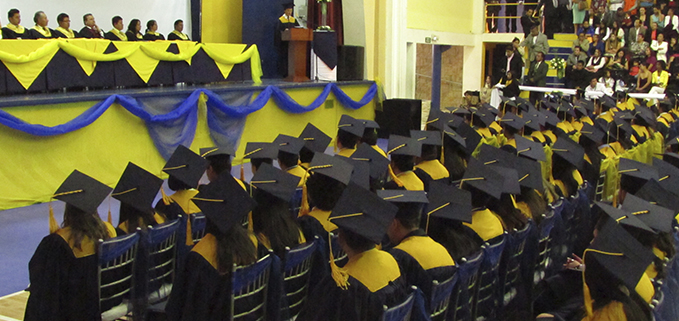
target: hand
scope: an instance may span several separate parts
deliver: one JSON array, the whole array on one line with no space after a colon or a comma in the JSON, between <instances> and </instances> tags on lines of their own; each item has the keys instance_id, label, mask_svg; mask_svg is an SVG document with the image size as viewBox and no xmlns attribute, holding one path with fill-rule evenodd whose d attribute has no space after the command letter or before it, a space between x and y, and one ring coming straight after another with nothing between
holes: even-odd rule
<instances>
[{"instance_id":1,"label":"hand","mask_svg":"<svg viewBox=\"0 0 679 321\"><path fill-rule=\"evenodd\" d=\"M572 257L568 258L566 264L563 265L564 269L568 269L578 271L583 271L584 269L584 264L582 260L578 255L572 254Z\"/></svg>"}]
</instances>

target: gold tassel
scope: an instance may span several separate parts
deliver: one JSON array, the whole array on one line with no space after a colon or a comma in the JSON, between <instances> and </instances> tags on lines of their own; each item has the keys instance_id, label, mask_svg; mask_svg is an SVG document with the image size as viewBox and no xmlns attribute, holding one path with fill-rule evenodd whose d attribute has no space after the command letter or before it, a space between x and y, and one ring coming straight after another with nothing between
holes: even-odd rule
<instances>
[{"instance_id":1,"label":"gold tassel","mask_svg":"<svg viewBox=\"0 0 679 321\"><path fill-rule=\"evenodd\" d=\"M399 187L403 187L403 182L397 177L392 168L390 163L389 167L388 165L389 174L392 179Z\"/></svg>"},{"instance_id":2,"label":"gold tassel","mask_svg":"<svg viewBox=\"0 0 679 321\"><path fill-rule=\"evenodd\" d=\"M593 315L593 311L591 295L590 291L585 279L585 274L583 270L582 273L583 291L584 299L584 303L587 316L591 316ZM583 253L583 263L585 256L586 252L584 255Z\"/></svg>"},{"instance_id":3,"label":"gold tassel","mask_svg":"<svg viewBox=\"0 0 679 321\"><path fill-rule=\"evenodd\" d=\"M109 224L113 225L112 219L111 208L111 195L109 195L108 198L108 213L107 220Z\"/></svg>"},{"instance_id":4,"label":"gold tassel","mask_svg":"<svg viewBox=\"0 0 679 321\"><path fill-rule=\"evenodd\" d=\"M56 232L59 228L59 226L54 216L54 211L51 202L49 204L49 228L50 234Z\"/></svg>"},{"instance_id":5,"label":"gold tassel","mask_svg":"<svg viewBox=\"0 0 679 321\"><path fill-rule=\"evenodd\" d=\"M192 235L192 229L191 218L191 214L185 214L187 215L186 234L186 240L185 242L186 246L192 246L194 245Z\"/></svg>"},{"instance_id":6,"label":"gold tassel","mask_svg":"<svg viewBox=\"0 0 679 321\"><path fill-rule=\"evenodd\" d=\"M338 144L337 137L334 141L334 153L337 154L338 150Z\"/></svg>"},{"instance_id":7,"label":"gold tassel","mask_svg":"<svg viewBox=\"0 0 679 321\"><path fill-rule=\"evenodd\" d=\"M442 140L441 151L440 162L441 164L445 164L445 142L444 138L445 134L442 130Z\"/></svg>"},{"instance_id":8,"label":"gold tassel","mask_svg":"<svg viewBox=\"0 0 679 321\"><path fill-rule=\"evenodd\" d=\"M244 165L243 166L244 160L244 159L241 160L240 169L240 180L243 182L245 182Z\"/></svg>"},{"instance_id":9,"label":"gold tassel","mask_svg":"<svg viewBox=\"0 0 679 321\"><path fill-rule=\"evenodd\" d=\"M172 199L168 196L166 194L161 186L160 190L161 192L162 200L163 202L166 206L171 204L172 203Z\"/></svg>"},{"instance_id":10,"label":"gold tassel","mask_svg":"<svg viewBox=\"0 0 679 321\"><path fill-rule=\"evenodd\" d=\"M302 191L302 199L300 209L298 213L298 217L301 217L307 215L310 211L308 199L308 194L306 182L303 184Z\"/></svg>"},{"instance_id":11,"label":"gold tassel","mask_svg":"<svg viewBox=\"0 0 679 321\"><path fill-rule=\"evenodd\" d=\"M513 205L515 209L519 209L518 208L515 197L513 194L510 194L510 197Z\"/></svg>"},{"instance_id":12,"label":"gold tassel","mask_svg":"<svg viewBox=\"0 0 679 321\"><path fill-rule=\"evenodd\" d=\"M329 262L331 269L331 275L335 282L336 282L337 286L344 290L347 290L349 284L348 280L349 276L347 272L342 268L336 265L334 261L334 257L332 249L332 239L330 234L328 234L328 242L330 251L329 252Z\"/></svg>"}]
</instances>

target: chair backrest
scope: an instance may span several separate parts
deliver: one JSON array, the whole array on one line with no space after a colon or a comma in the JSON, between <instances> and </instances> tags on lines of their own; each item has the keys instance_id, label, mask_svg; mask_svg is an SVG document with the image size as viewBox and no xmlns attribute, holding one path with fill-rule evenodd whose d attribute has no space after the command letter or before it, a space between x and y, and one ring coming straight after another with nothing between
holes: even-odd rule
<instances>
[{"instance_id":1,"label":"chair backrest","mask_svg":"<svg viewBox=\"0 0 679 321\"><path fill-rule=\"evenodd\" d=\"M562 200L553 205L549 205L549 209L548 212L542 215L542 219L538 228L538 253L536 263L534 270L534 278L533 283L536 284L540 281L545 278L545 272L550 265L551 252L552 246L552 231L558 216L557 210L560 210Z\"/></svg>"},{"instance_id":2,"label":"chair backrest","mask_svg":"<svg viewBox=\"0 0 679 321\"><path fill-rule=\"evenodd\" d=\"M417 291L413 290L411 294L407 297L405 301L393 307L383 306L384 311L381 320L384 321L409 321L411 318L412 311Z\"/></svg>"},{"instance_id":3,"label":"chair backrest","mask_svg":"<svg viewBox=\"0 0 679 321\"><path fill-rule=\"evenodd\" d=\"M454 288L450 301L453 305L448 313L452 313L452 320L471 320L471 309L473 306L474 293L477 286L478 274L479 269L483 261L484 253L483 251L479 251L466 258L462 258L458 264L458 269L456 273L458 276L458 281Z\"/></svg>"},{"instance_id":4,"label":"chair backrest","mask_svg":"<svg viewBox=\"0 0 679 321\"><path fill-rule=\"evenodd\" d=\"M530 220L523 229L519 230L514 229L507 237L507 243L503 252L502 267L500 271L500 285L502 288L500 292L503 307L508 305L517 293L517 287L521 281L521 270L527 267L522 266L524 252L529 235L534 227L532 220Z\"/></svg>"},{"instance_id":5,"label":"chair backrest","mask_svg":"<svg viewBox=\"0 0 679 321\"><path fill-rule=\"evenodd\" d=\"M332 250L334 261L337 265L341 267L345 262L348 258L346 253L344 252L339 243L339 239L337 234L330 233L330 235Z\"/></svg>"},{"instance_id":6,"label":"chair backrest","mask_svg":"<svg viewBox=\"0 0 679 321\"><path fill-rule=\"evenodd\" d=\"M190 215L191 223L192 238L194 244L198 243L205 235L206 219L205 215L202 213L195 213Z\"/></svg>"},{"instance_id":7,"label":"chair backrest","mask_svg":"<svg viewBox=\"0 0 679 321\"><path fill-rule=\"evenodd\" d=\"M302 201L303 191L301 187L300 187L296 189L295 193L294 193L290 202L290 211L293 218L297 218L298 213L301 206Z\"/></svg>"},{"instance_id":8,"label":"chair backrest","mask_svg":"<svg viewBox=\"0 0 679 321\"><path fill-rule=\"evenodd\" d=\"M145 242L144 246L148 252L148 257L145 282L146 294L149 299L148 303L153 304L162 300L168 297L171 290L171 286L174 278L176 263L177 245L182 243L186 240L178 240L177 238L181 217L172 221L152 227L148 227L145 237Z\"/></svg>"},{"instance_id":9,"label":"chair backrest","mask_svg":"<svg viewBox=\"0 0 679 321\"><path fill-rule=\"evenodd\" d=\"M283 279L288 311L287 315L291 318L296 317L299 313L304 305L308 294L310 271L313 262L313 256L316 250L316 242L309 242L298 246L292 249L286 249L286 253L284 258L285 262L283 269Z\"/></svg>"},{"instance_id":10,"label":"chair backrest","mask_svg":"<svg viewBox=\"0 0 679 321\"><path fill-rule=\"evenodd\" d=\"M497 294L499 285L499 267L507 238L507 231L504 234L488 241L482 246L484 253L484 259L479 271L479 279L475 297L474 312L474 319L481 317L493 320L497 317L495 315L499 307L499 302Z\"/></svg>"},{"instance_id":11,"label":"chair backrest","mask_svg":"<svg viewBox=\"0 0 679 321\"><path fill-rule=\"evenodd\" d=\"M133 277L134 271L134 267L140 236L140 228L136 232L104 241L98 240L98 273L99 305L101 313L111 309L122 304L124 299L129 299L134 302L133 294L134 294L135 281ZM128 312L124 310L123 315Z\"/></svg>"},{"instance_id":12,"label":"chair backrest","mask_svg":"<svg viewBox=\"0 0 679 321\"><path fill-rule=\"evenodd\" d=\"M266 320L266 309L267 287L269 280L272 261L271 253L251 265L245 266L234 266L231 275L231 293L230 316L229 320Z\"/></svg>"},{"instance_id":13,"label":"chair backrest","mask_svg":"<svg viewBox=\"0 0 679 321\"><path fill-rule=\"evenodd\" d=\"M603 197L603 195L605 188L606 175L604 171L599 177L599 178L596 183L595 196L594 200L597 201L601 201Z\"/></svg>"},{"instance_id":14,"label":"chair backrest","mask_svg":"<svg viewBox=\"0 0 679 321\"><path fill-rule=\"evenodd\" d=\"M456 273L448 279L441 282L434 280L433 282L429 309L432 320L445 320L450 302L450 298L459 276Z\"/></svg>"}]
</instances>

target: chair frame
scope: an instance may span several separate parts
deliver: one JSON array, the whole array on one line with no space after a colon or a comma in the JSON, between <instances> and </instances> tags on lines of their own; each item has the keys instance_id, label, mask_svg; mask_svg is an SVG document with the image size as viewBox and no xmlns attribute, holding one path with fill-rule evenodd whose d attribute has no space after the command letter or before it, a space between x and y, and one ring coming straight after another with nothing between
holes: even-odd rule
<instances>
[{"instance_id":1,"label":"chair frame","mask_svg":"<svg viewBox=\"0 0 679 321\"><path fill-rule=\"evenodd\" d=\"M411 286L412 291L405 300L401 303L395 306L390 308L385 305L383 307L383 313L380 321L410 321L412 313L412 309L414 305L415 300L415 296L417 292L417 287ZM404 315L404 318L398 320L394 320L389 317L396 317L401 310L406 309L409 311Z\"/></svg>"},{"instance_id":2,"label":"chair frame","mask_svg":"<svg viewBox=\"0 0 679 321\"><path fill-rule=\"evenodd\" d=\"M453 291L454 295L451 294L450 302L454 304L452 312L453 314L452 320L459 320L458 314L464 307L468 307L469 311L469 317L471 320L473 310L472 310L474 303L474 295L478 282L478 276L481 262L483 261L484 256L484 252L481 250L475 253L474 253L468 258L462 258L460 261L461 264L479 264L479 267L471 274L467 280L463 280L459 279ZM464 291L468 292L468 297L467 302L460 302L462 292ZM458 273L462 267L458 267Z\"/></svg>"},{"instance_id":3,"label":"chair frame","mask_svg":"<svg viewBox=\"0 0 679 321\"><path fill-rule=\"evenodd\" d=\"M188 216L191 221L191 236L194 244L198 243L203 238L205 234L206 218L203 213L195 213Z\"/></svg>"},{"instance_id":4,"label":"chair frame","mask_svg":"<svg viewBox=\"0 0 679 321\"><path fill-rule=\"evenodd\" d=\"M286 258L292 253L305 253L306 257L296 265L292 266L288 266L287 262L283 269L283 279L286 299L304 293L300 300L293 303L288 302L288 310L296 309L302 305L306 301L308 294L309 282L309 278L317 243L315 240L298 246L292 249L286 247L286 252L285 256ZM306 281L302 287L292 292L288 292L287 288L287 284L293 281L306 276ZM294 314L289 316L291 319L295 318L300 311Z\"/></svg>"},{"instance_id":5,"label":"chair frame","mask_svg":"<svg viewBox=\"0 0 679 321\"><path fill-rule=\"evenodd\" d=\"M485 265L491 259L484 254L484 261L481 266L478 273L478 280L475 293L474 294L474 302L472 318L475 320L479 318L479 303L483 303L489 300L493 300L496 302L492 303L492 309L484 309L483 311L484 317L494 319L495 315L499 309L500 305L499 300L497 297L497 288L499 285L499 269L502 257L507 240L508 233L504 231L503 235L499 236L492 240L488 240L482 247L484 252L493 251L501 247L497 262L489 266ZM493 279L483 287L482 285L484 280L489 278ZM490 241L496 241L491 244Z\"/></svg>"},{"instance_id":6,"label":"chair frame","mask_svg":"<svg viewBox=\"0 0 679 321\"><path fill-rule=\"evenodd\" d=\"M136 286L134 277L136 260L141 230L138 227L136 232L104 241L100 238L97 243L97 255L99 260L97 270L98 293L99 301L99 307L100 313L106 311L101 311L103 302L112 300L123 297L130 294L130 302L134 302L135 286ZM136 239L122 254L106 262L101 262L101 255L107 245L118 243L130 242L132 239ZM129 265L130 269L130 274L106 284L102 284L102 273L103 273ZM117 285L129 281L131 285L124 290L116 293L106 298L102 298L102 289ZM127 312L131 311L128 304Z\"/></svg>"},{"instance_id":7,"label":"chair frame","mask_svg":"<svg viewBox=\"0 0 679 321\"><path fill-rule=\"evenodd\" d=\"M234 320L243 318L256 311L261 311L262 316L256 320L267 320L266 312L267 314L267 302L268 284L271 271L272 254L269 254L250 265L246 266L239 266L233 265L231 273L231 285L233 286L235 278L239 271L244 270L262 265L268 265L254 280L250 280L247 285L243 287L240 291L235 291L232 286L230 298L230 313L229 320ZM261 304L248 311L237 314L235 314L235 309L237 301L243 299L259 294L261 293L263 299Z\"/></svg>"},{"instance_id":8,"label":"chair frame","mask_svg":"<svg viewBox=\"0 0 679 321\"><path fill-rule=\"evenodd\" d=\"M181 223L181 216L177 219L154 227L149 226L145 237L149 251L148 258L149 267L146 271L150 277L145 280L147 289L150 284L174 275L175 273L178 246L176 245L183 240L178 240L178 233ZM169 229L173 229L175 230L164 239L154 244L151 241L151 233L158 233ZM166 261L156 265L155 263L154 257L159 256L170 251L172 254ZM166 267L171 264L171 268L166 272L156 277L152 272ZM167 296L161 298L157 301L161 301L167 297ZM146 292L147 298L149 297L150 293ZM156 302L147 302L150 304L154 304Z\"/></svg>"},{"instance_id":9,"label":"chair frame","mask_svg":"<svg viewBox=\"0 0 679 321\"><path fill-rule=\"evenodd\" d=\"M458 278L457 271L453 276L441 282L434 280L432 283L432 292L430 297L433 299L436 293L440 289L444 293L443 298L438 302L430 302L430 316L432 320L437 319L445 320L450 304L450 299L455 286L457 284Z\"/></svg>"}]
</instances>

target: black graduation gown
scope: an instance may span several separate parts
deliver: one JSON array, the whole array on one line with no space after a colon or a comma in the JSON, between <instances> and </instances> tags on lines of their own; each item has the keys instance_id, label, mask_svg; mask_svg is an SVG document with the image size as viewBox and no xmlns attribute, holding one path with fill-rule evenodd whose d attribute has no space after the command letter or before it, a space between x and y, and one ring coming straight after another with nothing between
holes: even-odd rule
<instances>
[{"instance_id":1,"label":"black graduation gown","mask_svg":"<svg viewBox=\"0 0 679 321\"><path fill-rule=\"evenodd\" d=\"M104 38L108 40L115 41L124 41L117 36L117 35L110 31L104 34ZM129 38L128 39L129 41Z\"/></svg>"},{"instance_id":2,"label":"black graduation gown","mask_svg":"<svg viewBox=\"0 0 679 321\"><path fill-rule=\"evenodd\" d=\"M295 17L295 22L284 22L285 20L282 15L278 20L274 37L274 42L279 52L279 74L283 77L287 76L288 68L288 42L282 41L282 32L287 29L293 28L300 25Z\"/></svg>"},{"instance_id":3,"label":"black graduation gown","mask_svg":"<svg viewBox=\"0 0 679 321\"><path fill-rule=\"evenodd\" d=\"M92 255L80 258L76 258L67 242L59 234L54 233L44 237L29 263L30 293L25 313L24 320L101 320L99 312L97 270L97 255Z\"/></svg>"},{"instance_id":4,"label":"black graduation gown","mask_svg":"<svg viewBox=\"0 0 679 321\"><path fill-rule=\"evenodd\" d=\"M24 33L18 33L6 27L2 27L2 39L30 39L27 34L29 30L28 28L24 28Z\"/></svg>"},{"instance_id":5,"label":"black graduation gown","mask_svg":"<svg viewBox=\"0 0 679 321\"><path fill-rule=\"evenodd\" d=\"M143 39L149 41L161 40L165 40L164 36L161 34L159 32L157 36L153 34L146 33L145 35L144 33Z\"/></svg>"},{"instance_id":6,"label":"black graduation gown","mask_svg":"<svg viewBox=\"0 0 679 321\"><path fill-rule=\"evenodd\" d=\"M425 192L429 192L429 187L431 182L434 181L432 177L425 171L419 168L415 168L413 171L416 175L423 183Z\"/></svg>"},{"instance_id":7,"label":"black graduation gown","mask_svg":"<svg viewBox=\"0 0 679 321\"><path fill-rule=\"evenodd\" d=\"M50 36L48 37L44 36L43 34L38 31L34 29L27 29L25 33L25 39L43 39L47 38L47 39L51 38L55 38L54 35L54 30L49 28L50 32Z\"/></svg>"},{"instance_id":8,"label":"black graduation gown","mask_svg":"<svg viewBox=\"0 0 679 321\"><path fill-rule=\"evenodd\" d=\"M51 30L52 34L52 38L64 38L68 39L68 37L63 33L57 29L53 29L55 30ZM76 30L72 30L74 34L74 38L81 38Z\"/></svg>"},{"instance_id":9,"label":"black graduation gown","mask_svg":"<svg viewBox=\"0 0 679 321\"><path fill-rule=\"evenodd\" d=\"M190 39L183 39L179 37L179 36L172 32L168 34L167 40L175 40L186 41L190 41Z\"/></svg>"},{"instance_id":10,"label":"black graduation gown","mask_svg":"<svg viewBox=\"0 0 679 321\"><path fill-rule=\"evenodd\" d=\"M85 38L103 38L101 34L96 32L92 29L91 29L86 26L79 31L79 33L80 37Z\"/></svg>"},{"instance_id":11,"label":"black graduation gown","mask_svg":"<svg viewBox=\"0 0 679 321\"><path fill-rule=\"evenodd\" d=\"M142 38L138 38L136 34L130 31L128 31L124 34L126 34L128 41L139 41L143 40L143 35Z\"/></svg>"}]
</instances>

